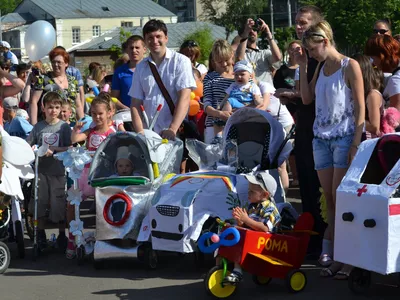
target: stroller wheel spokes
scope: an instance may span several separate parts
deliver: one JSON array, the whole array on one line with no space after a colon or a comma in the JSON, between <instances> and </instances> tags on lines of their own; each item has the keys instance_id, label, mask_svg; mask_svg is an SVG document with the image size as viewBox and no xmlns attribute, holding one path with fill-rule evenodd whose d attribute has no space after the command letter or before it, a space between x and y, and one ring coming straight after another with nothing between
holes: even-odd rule
<instances>
[{"instance_id":1,"label":"stroller wheel spokes","mask_svg":"<svg viewBox=\"0 0 400 300\"><path fill-rule=\"evenodd\" d=\"M1 242L0 243L0 274L2 274L7 270L10 263L11 258L9 249L5 243Z\"/></svg>"}]
</instances>

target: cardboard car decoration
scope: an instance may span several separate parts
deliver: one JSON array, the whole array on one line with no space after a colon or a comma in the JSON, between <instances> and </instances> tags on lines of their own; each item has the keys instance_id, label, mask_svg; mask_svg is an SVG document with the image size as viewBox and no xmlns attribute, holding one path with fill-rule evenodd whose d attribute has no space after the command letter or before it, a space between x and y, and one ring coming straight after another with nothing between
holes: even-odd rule
<instances>
[{"instance_id":1,"label":"cardboard car decoration","mask_svg":"<svg viewBox=\"0 0 400 300\"><path fill-rule=\"evenodd\" d=\"M400 179L400 133L385 135L378 139L367 140L361 144L355 158L342 181L337 191L335 229L334 254L335 260L363 269L383 274L400 272L400 195L399 191Z\"/></svg>"}]
</instances>

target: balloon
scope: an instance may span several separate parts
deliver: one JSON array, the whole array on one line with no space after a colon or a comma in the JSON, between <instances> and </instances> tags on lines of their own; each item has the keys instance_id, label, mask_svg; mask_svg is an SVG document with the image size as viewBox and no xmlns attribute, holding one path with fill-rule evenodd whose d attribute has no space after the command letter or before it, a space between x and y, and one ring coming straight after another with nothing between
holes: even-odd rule
<instances>
[{"instance_id":1,"label":"balloon","mask_svg":"<svg viewBox=\"0 0 400 300\"><path fill-rule=\"evenodd\" d=\"M191 92L190 97L191 100L194 100L195 96L196 96L194 92Z\"/></svg>"},{"instance_id":2,"label":"balloon","mask_svg":"<svg viewBox=\"0 0 400 300\"><path fill-rule=\"evenodd\" d=\"M219 236L215 234L211 237L211 241L214 243L218 243L220 240Z\"/></svg>"},{"instance_id":3,"label":"balloon","mask_svg":"<svg viewBox=\"0 0 400 300\"><path fill-rule=\"evenodd\" d=\"M193 91L196 94L194 95L201 97L199 98L203 97L203 83L199 80L196 81L197 88Z\"/></svg>"},{"instance_id":4,"label":"balloon","mask_svg":"<svg viewBox=\"0 0 400 300\"><path fill-rule=\"evenodd\" d=\"M47 55L51 50L55 44L56 40L56 34L54 28L50 23L46 21L41 20L37 21L30 25L26 32L24 42L25 40L25 46L26 52L29 57L30 61L37 61L41 59Z\"/></svg>"},{"instance_id":5,"label":"balloon","mask_svg":"<svg viewBox=\"0 0 400 300\"><path fill-rule=\"evenodd\" d=\"M198 96L197 95L194 99L194 100L199 101L200 101L200 97Z\"/></svg>"},{"instance_id":6,"label":"balloon","mask_svg":"<svg viewBox=\"0 0 400 300\"><path fill-rule=\"evenodd\" d=\"M189 112L189 116L194 116L198 114L196 113L198 113L200 109L200 105L198 101L194 100L192 100L190 101Z\"/></svg>"}]
</instances>

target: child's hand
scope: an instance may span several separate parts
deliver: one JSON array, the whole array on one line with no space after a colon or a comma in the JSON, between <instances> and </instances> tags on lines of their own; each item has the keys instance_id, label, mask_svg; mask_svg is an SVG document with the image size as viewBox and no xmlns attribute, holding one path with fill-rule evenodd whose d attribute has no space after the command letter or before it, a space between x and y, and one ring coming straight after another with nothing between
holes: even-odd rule
<instances>
[{"instance_id":1,"label":"child's hand","mask_svg":"<svg viewBox=\"0 0 400 300\"><path fill-rule=\"evenodd\" d=\"M246 221L249 218L247 213L245 209L240 207L235 207L233 210L232 215L238 223L239 226L243 225Z\"/></svg>"},{"instance_id":2,"label":"child's hand","mask_svg":"<svg viewBox=\"0 0 400 300\"><path fill-rule=\"evenodd\" d=\"M53 151L49 149L48 149L46 153L45 154L46 157L49 157L53 155Z\"/></svg>"},{"instance_id":3,"label":"child's hand","mask_svg":"<svg viewBox=\"0 0 400 300\"><path fill-rule=\"evenodd\" d=\"M77 122L75 126L74 127L74 131L78 132L79 131L83 128L86 123L86 121L84 122Z\"/></svg>"}]
</instances>

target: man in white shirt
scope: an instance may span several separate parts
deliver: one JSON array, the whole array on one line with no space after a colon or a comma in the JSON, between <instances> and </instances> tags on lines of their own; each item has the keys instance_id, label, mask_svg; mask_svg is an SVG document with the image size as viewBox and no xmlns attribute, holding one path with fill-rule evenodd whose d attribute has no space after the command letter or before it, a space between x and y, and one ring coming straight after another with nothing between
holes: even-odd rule
<instances>
[{"instance_id":1,"label":"man in white shirt","mask_svg":"<svg viewBox=\"0 0 400 300\"><path fill-rule=\"evenodd\" d=\"M275 67L279 68L281 66L277 65L282 60L282 55L278 46L274 39L268 26L260 17L257 21L258 25L256 26L254 19L248 19L240 35L239 44L236 51L237 60L246 60L252 64L255 71L255 75L258 82L267 82L273 85L272 69ZM270 46L270 49L259 50L257 46L258 32L265 32L268 41Z\"/></svg>"},{"instance_id":2,"label":"man in white shirt","mask_svg":"<svg viewBox=\"0 0 400 300\"><path fill-rule=\"evenodd\" d=\"M174 140L181 125L187 115L189 107L191 90L196 88L196 83L193 75L191 62L189 58L166 47L168 41L167 28L163 21L153 19L147 22L143 28L143 36L147 47L150 51L150 55L141 61L137 66L134 74L131 88L128 94L132 97L131 106L132 123L136 132L142 133L144 128L140 111L140 106L143 105L150 124L156 114L158 105L161 104L162 108L154 127L154 131L158 132L162 137L170 140ZM155 79L150 68L149 63L154 64L175 106L174 114L172 115L169 108Z\"/></svg>"}]
</instances>

